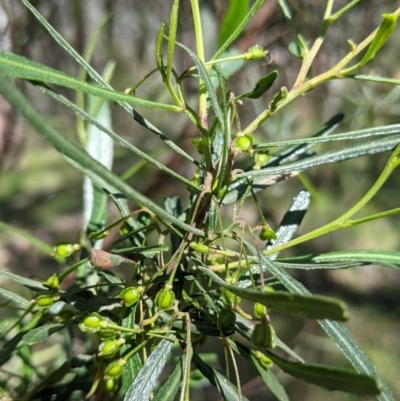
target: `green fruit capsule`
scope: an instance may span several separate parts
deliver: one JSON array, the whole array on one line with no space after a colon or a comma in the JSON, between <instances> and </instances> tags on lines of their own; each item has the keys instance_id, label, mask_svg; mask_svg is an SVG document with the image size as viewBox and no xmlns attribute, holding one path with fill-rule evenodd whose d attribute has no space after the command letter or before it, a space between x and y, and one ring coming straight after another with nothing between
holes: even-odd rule
<instances>
[{"instance_id":1,"label":"green fruit capsule","mask_svg":"<svg viewBox=\"0 0 400 401\"><path fill-rule=\"evenodd\" d=\"M116 382L113 376L106 376L104 377L103 386L104 390L109 393L113 392L116 388Z\"/></svg>"},{"instance_id":2,"label":"green fruit capsule","mask_svg":"<svg viewBox=\"0 0 400 401\"><path fill-rule=\"evenodd\" d=\"M127 363L126 362L123 358L113 361L109 364L107 366L105 369L105 374L114 378L118 378L122 374L123 370L123 366Z\"/></svg>"},{"instance_id":3,"label":"green fruit capsule","mask_svg":"<svg viewBox=\"0 0 400 401\"><path fill-rule=\"evenodd\" d=\"M243 151L247 151L251 149L253 145L254 137L251 135L248 134L240 136L239 135L236 137L233 143L235 149Z\"/></svg>"},{"instance_id":4,"label":"green fruit capsule","mask_svg":"<svg viewBox=\"0 0 400 401\"><path fill-rule=\"evenodd\" d=\"M45 308L49 307L55 303L58 299L59 301L59 295L51 291L42 291L38 293L37 293L34 300L32 301L40 308Z\"/></svg>"},{"instance_id":5,"label":"green fruit capsule","mask_svg":"<svg viewBox=\"0 0 400 401\"><path fill-rule=\"evenodd\" d=\"M266 165L269 161L271 158L271 156L266 152L259 152L255 154L254 159L255 164L261 167Z\"/></svg>"},{"instance_id":6,"label":"green fruit capsule","mask_svg":"<svg viewBox=\"0 0 400 401\"><path fill-rule=\"evenodd\" d=\"M219 312L217 322L217 328L225 335L229 335L233 333L235 328L236 320L236 314L230 309L224 309Z\"/></svg>"},{"instance_id":7,"label":"green fruit capsule","mask_svg":"<svg viewBox=\"0 0 400 401\"><path fill-rule=\"evenodd\" d=\"M107 323L106 319L105 321L102 316L94 312L93 313L84 315L80 323L79 324L79 328L84 332L93 332L93 333L98 331L102 328L106 328Z\"/></svg>"},{"instance_id":8,"label":"green fruit capsule","mask_svg":"<svg viewBox=\"0 0 400 401\"><path fill-rule=\"evenodd\" d=\"M262 366L266 369L270 369L272 367L273 363L273 361L267 356L263 354L262 355L260 359L259 357L259 360Z\"/></svg>"},{"instance_id":9,"label":"green fruit capsule","mask_svg":"<svg viewBox=\"0 0 400 401\"><path fill-rule=\"evenodd\" d=\"M125 339L121 338L117 340L110 340L102 342L99 346L99 356L103 356L105 358L110 358L114 356L119 350L121 346L125 343Z\"/></svg>"},{"instance_id":10,"label":"green fruit capsule","mask_svg":"<svg viewBox=\"0 0 400 401\"><path fill-rule=\"evenodd\" d=\"M251 336L251 344L257 348L267 348L271 349L275 347L276 343L276 336L274 328L266 321L262 321L256 325Z\"/></svg>"},{"instance_id":11,"label":"green fruit capsule","mask_svg":"<svg viewBox=\"0 0 400 401\"><path fill-rule=\"evenodd\" d=\"M162 310L166 310L172 307L175 301L175 295L171 288L167 288L167 285L166 287L160 290L157 294L155 300L155 304L158 308Z\"/></svg>"},{"instance_id":12,"label":"green fruit capsule","mask_svg":"<svg viewBox=\"0 0 400 401\"><path fill-rule=\"evenodd\" d=\"M82 245L78 244L72 244L69 242L67 242L63 241L65 242L60 242L56 244L53 248L53 252L52 256L55 258L65 258L71 256L75 251L80 249Z\"/></svg>"},{"instance_id":13,"label":"green fruit capsule","mask_svg":"<svg viewBox=\"0 0 400 401\"><path fill-rule=\"evenodd\" d=\"M270 227L269 225L264 225L259 234L259 236L260 240L264 241L269 240L276 239L277 237L275 233Z\"/></svg>"},{"instance_id":14,"label":"green fruit capsule","mask_svg":"<svg viewBox=\"0 0 400 401\"><path fill-rule=\"evenodd\" d=\"M44 286L47 288L57 290L59 289L59 279L57 275L58 274L53 274L53 275L43 282L43 286Z\"/></svg>"},{"instance_id":15,"label":"green fruit capsule","mask_svg":"<svg viewBox=\"0 0 400 401\"><path fill-rule=\"evenodd\" d=\"M221 289L221 296L222 300L226 306L231 307L239 304L242 298L234 294L230 291L223 287Z\"/></svg>"},{"instance_id":16,"label":"green fruit capsule","mask_svg":"<svg viewBox=\"0 0 400 401\"><path fill-rule=\"evenodd\" d=\"M139 287L135 287L131 286L133 287L128 287L121 291L119 295L120 297L124 302L125 306L129 307L137 303L140 298L141 294L144 290L144 287L140 286Z\"/></svg>"},{"instance_id":17,"label":"green fruit capsule","mask_svg":"<svg viewBox=\"0 0 400 401\"><path fill-rule=\"evenodd\" d=\"M117 332L115 329L105 328L106 329L101 329L97 331L96 332L97 337L102 341L110 340L114 340L116 337L118 333Z\"/></svg>"},{"instance_id":18,"label":"green fruit capsule","mask_svg":"<svg viewBox=\"0 0 400 401\"><path fill-rule=\"evenodd\" d=\"M255 304L254 302L254 313L255 317L259 318L268 314L268 310L266 306L260 303L256 302Z\"/></svg>"},{"instance_id":19,"label":"green fruit capsule","mask_svg":"<svg viewBox=\"0 0 400 401\"><path fill-rule=\"evenodd\" d=\"M264 50L262 46L258 45L256 45L254 46L249 48L247 52L246 52L244 56L244 60L259 60L264 58L268 53L268 52Z\"/></svg>"},{"instance_id":20,"label":"green fruit capsule","mask_svg":"<svg viewBox=\"0 0 400 401\"><path fill-rule=\"evenodd\" d=\"M195 242L191 242L189 245L192 249L200 253L207 254L209 251L209 247L204 244L200 244Z\"/></svg>"}]
</instances>

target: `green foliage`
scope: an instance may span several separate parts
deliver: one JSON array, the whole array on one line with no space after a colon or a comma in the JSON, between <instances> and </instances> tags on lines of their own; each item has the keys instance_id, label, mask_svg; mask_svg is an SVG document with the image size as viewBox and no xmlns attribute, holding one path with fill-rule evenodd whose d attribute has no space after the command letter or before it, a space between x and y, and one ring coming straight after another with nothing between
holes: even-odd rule
<instances>
[{"instance_id":1,"label":"green foliage","mask_svg":"<svg viewBox=\"0 0 400 401\"><path fill-rule=\"evenodd\" d=\"M332 14L333 1L328 1L318 36L310 47L295 26L290 9L284 0L277 0L298 41L289 47L302 61L294 86L276 88L267 106L246 126L242 127L239 103L259 99L274 87L279 72L275 70L260 78L250 92L236 95L229 91L229 78L236 70L224 67L231 61L240 61L240 68L270 55L260 45L254 45L241 55L225 51L244 30L263 3L231 0L220 30L218 50L210 60L206 61L198 1L191 0L197 51L177 41L181 8L179 0L172 1L167 38L162 24L155 48L155 68L138 84L125 93L114 90L109 84L113 69L111 62L102 77L89 65L99 31L93 35L82 58L27 0L21 0L46 30L80 65L79 79L21 56L0 50L0 93L66 161L84 175L84 222L78 243L63 241L54 245L52 257L68 264L42 282L0 269L0 275L25 287L33 293L30 301L8 289L1 289L0 296L19 311L16 320L0 322L2 347L0 357L2 365L13 359L20 360L34 380L4 390L7 396L16 395L29 399L74 399L73 393L89 399L100 399L103 391L120 400L173 400L179 392L181 400L188 400L196 384L194 373L208 380L226 400L245 400L235 356L240 355L258 372L268 391L281 401L289 399L272 366L294 377L330 390L378 396L379 400L394 400L392 393L364 352L340 322L350 319L347 305L339 299L313 295L284 269L342 269L373 264L400 270L400 253L380 250L345 250L287 259L279 258L280 252L329 233L400 213L400 208L374 213L362 218L352 219L380 190L400 164L400 124L392 124L332 135L344 116L335 116L317 133L307 138L265 142L259 133L262 124L297 98L328 81L363 77L349 74L371 62L394 31L400 10L384 15L382 24L358 45L351 43L351 51L329 70L313 76L310 69L331 25L359 2L354 1ZM310 168L384 152L392 152L375 184L351 208L329 223L296 237L297 232L311 203L310 193L304 190L297 194L277 230L270 227L257 200L256 193ZM355 368L349 369L305 362L280 339L280 331L273 321L281 312L287 318L315 319ZM186 205L179 197L167 198L164 208L111 171L113 156L113 141L178 182L187 186ZM112 129L111 105L112 101L196 169L193 177L184 176L133 145ZM25 80L73 112L77 120L79 144L52 126L9 78ZM155 121L160 110L182 114L199 134L188 153L130 106L151 107ZM49 346L48 338L54 334L62 339L65 351L46 373L38 372L31 359L34 343ZM136 96L136 89L154 74L159 75L173 104L154 102ZM207 337L216 337L225 351L226 372L221 373L208 364L200 347ZM239 211L248 197L260 221L254 227L239 218ZM308 151L317 144L357 139L361 142L332 150L319 150L317 155ZM50 257L51 248L21 231L0 222L0 229L22 235ZM194 66L180 73L174 63L176 50L187 52ZM198 105L194 106L184 83L188 80L199 80ZM72 89L77 92L75 104L48 85ZM113 201L121 216L110 224L107 219L108 201ZM129 274L114 273L112 269L125 262L129 268ZM80 340L82 353L74 356L72 344L75 338ZM298 359L294 362L275 354L277 348L285 355ZM227 223L227 204L236 204ZM391 78L380 78L382 83L400 84ZM4 369L4 375L17 381L19 377ZM138 208L132 212L127 201L133 201ZM365 50L362 60L348 67ZM166 365L175 365L165 378ZM103 249L103 239L108 241L107 251ZM86 81L86 72L96 83ZM164 44L167 48L166 62L163 53ZM247 341L237 340L237 332ZM243 168L243 158L249 167Z\"/></svg>"}]
</instances>

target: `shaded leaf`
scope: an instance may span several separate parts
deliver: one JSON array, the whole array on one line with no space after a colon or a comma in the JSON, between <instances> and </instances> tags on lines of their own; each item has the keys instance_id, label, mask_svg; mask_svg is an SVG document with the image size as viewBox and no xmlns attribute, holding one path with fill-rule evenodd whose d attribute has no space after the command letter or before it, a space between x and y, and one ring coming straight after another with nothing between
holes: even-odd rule
<instances>
[{"instance_id":1,"label":"shaded leaf","mask_svg":"<svg viewBox=\"0 0 400 401\"><path fill-rule=\"evenodd\" d=\"M373 395L377 395L381 393L380 387L377 381L374 377L365 374L361 374L348 370L324 365L301 363L287 361L281 358L269 351L266 351L267 356L286 373L294 377L331 390L338 390L350 393Z\"/></svg>"},{"instance_id":2,"label":"shaded leaf","mask_svg":"<svg viewBox=\"0 0 400 401\"><path fill-rule=\"evenodd\" d=\"M237 97L237 99L246 98L254 99L258 99L270 89L275 81L278 75L278 74L277 70L274 70L267 75L262 77L263 78L259 79L255 86L251 91L241 95Z\"/></svg>"},{"instance_id":3,"label":"shaded leaf","mask_svg":"<svg viewBox=\"0 0 400 401\"><path fill-rule=\"evenodd\" d=\"M66 323L57 323L53 324L50 324L35 328L23 335L22 340L25 344L30 345L36 344L44 341L48 339L52 334L61 330L66 327Z\"/></svg>"},{"instance_id":4,"label":"shaded leaf","mask_svg":"<svg viewBox=\"0 0 400 401\"><path fill-rule=\"evenodd\" d=\"M248 401L247 397L242 394L240 396L237 388L229 379L212 368L201 359L200 356L193 352L192 360L194 364L199 370L210 382L213 385L217 388L219 392L226 401L236 401L240 399L243 401Z\"/></svg>"},{"instance_id":5,"label":"shaded leaf","mask_svg":"<svg viewBox=\"0 0 400 401\"><path fill-rule=\"evenodd\" d=\"M218 42L220 47L224 44L240 25L243 19L245 19L249 6L249 0L230 0L228 8L225 16L222 22Z\"/></svg>"},{"instance_id":6,"label":"shaded leaf","mask_svg":"<svg viewBox=\"0 0 400 401\"><path fill-rule=\"evenodd\" d=\"M148 401L157 383L159 377L166 363L172 349L174 336L170 336L171 341L165 340L161 340L155 349L148 358L128 390L124 398L124 401Z\"/></svg>"},{"instance_id":7,"label":"shaded leaf","mask_svg":"<svg viewBox=\"0 0 400 401\"><path fill-rule=\"evenodd\" d=\"M40 291L47 290L47 288L43 286L41 282L26 278L10 272L2 270L0 270L0 276L7 278L19 283L28 288L34 291Z\"/></svg>"}]
</instances>

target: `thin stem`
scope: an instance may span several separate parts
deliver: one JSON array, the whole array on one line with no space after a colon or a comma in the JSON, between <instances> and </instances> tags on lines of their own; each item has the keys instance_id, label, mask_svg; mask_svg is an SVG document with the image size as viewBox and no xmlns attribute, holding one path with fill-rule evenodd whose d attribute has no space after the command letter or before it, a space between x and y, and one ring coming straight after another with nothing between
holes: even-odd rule
<instances>
[{"instance_id":1,"label":"thin stem","mask_svg":"<svg viewBox=\"0 0 400 401\"><path fill-rule=\"evenodd\" d=\"M203 43L203 39L201 22L199 6L198 0L191 0L192 11L194 23L194 28L195 32L197 53L198 58L204 63L205 59ZM199 114L203 127L207 129L207 95L206 88L201 79L199 82Z\"/></svg>"},{"instance_id":2,"label":"thin stem","mask_svg":"<svg viewBox=\"0 0 400 401\"><path fill-rule=\"evenodd\" d=\"M359 211L362 207L366 205L380 189L392 173L400 164L400 146L399 144L393 152L380 176L378 178L374 184L370 189L358 203L340 217L329 223L321 227L282 245L273 248L268 251L264 252L264 255L269 255L321 236L336 230L348 227L356 222L358 224L362 224L356 220L352 222L349 222L349 218Z\"/></svg>"}]
</instances>

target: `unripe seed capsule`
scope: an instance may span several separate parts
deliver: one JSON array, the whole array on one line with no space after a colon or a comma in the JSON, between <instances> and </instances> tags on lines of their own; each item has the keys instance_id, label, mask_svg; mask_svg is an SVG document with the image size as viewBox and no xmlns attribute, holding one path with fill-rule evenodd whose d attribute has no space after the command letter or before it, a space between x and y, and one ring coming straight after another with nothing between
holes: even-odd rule
<instances>
[{"instance_id":1,"label":"unripe seed capsule","mask_svg":"<svg viewBox=\"0 0 400 401\"><path fill-rule=\"evenodd\" d=\"M69 242L63 241L65 242L60 242L56 244L53 248L53 252L52 256L56 258L64 258L68 257L81 248L81 244L72 244Z\"/></svg>"},{"instance_id":2,"label":"unripe seed capsule","mask_svg":"<svg viewBox=\"0 0 400 401\"><path fill-rule=\"evenodd\" d=\"M157 294L155 300L155 304L159 309L164 310L168 309L172 307L175 301L175 295L171 288L162 288Z\"/></svg>"},{"instance_id":3,"label":"unripe seed capsule","mask_svg":"<svg viewBox=\"0 0 400 401\"><path fill-rule=\"evenodd\" d=\"M256 325L251 336L251 344L257 348L269 348L271 349L275 347L276 343L276 336L274 328L266 321L262 321Z\"/></svg>"},{"instance_id":4,"label":"unripe seed capsule","mask_svg":"<svg viewBox=\"0 0 400 401\"><path fill-rule=\"evenodd\" d=\"M253 143L254 139L252 135L247 134L245 135L239 136L239 135L236 137L233 144L236 149L243 151L248 151L253 145Z\"/></svg>"},{"instance_id":5,"label":"unripe seed capsule","mask_svg":"<svg viewBox=\"0 0 400 401\"><path fill-rule=\"evenodd\" d=\"M124 302L127 307L129 307L137 303L140 298L141 293L143 292L144 288L140 286L139 287L135 287L131 286L133 287L128 287L121 291L119 295L121 299L123 299Z\"/></svg>"},{"instance_id":6,"label":"unripe seed capsule","mask_svg":"<svg viewBox=\"0 0 400 401\"><path fill-rule=\"evenodd\" d=\"M126 362L123 358L113 361L109 364L107 366L105 369L105 374L110 376L114 378L118 378L122 374L123 370L123 366L127 363Z\"/></svg>"},{"instance_id":7,"label":"unripe seed capsule","mask_svg":"<svg viewBox=\"0 0 400 401\"><path fill-rule=\"evenodd\" d=\"M209 247L204 244L200 244L195 242L191 242L189 245L192 249L200 253L207 254L209 251Z\"/></svg>"},{"instance_id":8,"label":"unripe seed capsule","mask_svg":"<svg viewBox=\"0 0 400 401\"><path fill-rule=\"evenodd\" d=\"M116 386L116 382L113 376L106 376L104 377L103 386L104 390L109 393L115 390Z\"/></svg>"},{"instance_id":9,"label":"unripe seed capsule","mask_svg":"<svg viewBox=\"0 0 400 401\"><path fill-rule=\"evenodd\" d=\"M219 312L217 322L217 326L220 331L224 334L228 335L233 333L235 327L236 321L236 314L230 309L224 309Z\"/></svg>"},{"instance_id":10,"label":"unripe seed capsule","mask_svg":"<svg viewBox=\"0 0 400 401\"><path fill-rule=\"evenodd\" d=\"M244 60L258 60L262 59L266 56L267 52L263 49L263 47L259 45L255 45L255 46L250 47L244 56Z\"/></svg>"},{"instance_id":11,"label":"unripe seed capsule","mask_svg":"<svg viewBox=\"0 0 400 401\"><path fill-rule=\"evenodd\" d=\"M95 332L105 327L103 321L105 320L98 314L94 312L90 314L89 315L85 315L79 324L79 328L84 332Z\"/></svg>"},{"instance_id":12,"label":"unripe seed capsule","mask_svg":"<svg viewBox=\"0 0 400 401\"><path fill-rule=\"evenodd\" d=\"M269 369L272 367L273 363L273 362L268 356L264 355L262 355L260 359L259 357L259 360L261 364L264 368Z\"/></svg>"},{"instance_id":13,"label":"unripe seed capsule","mask_svg":"<svg viewBox=\"0 0 400 401\"><path fill-rule=\"evenodd\" d=\"M271 156L266 152L259 152L255 154L254 159L255 164L261 167L266 165L271 158Z\"/></svg>"},{"instance_id":14,"label":"unripe seed capsule","mask_svg":"<svg viewBox=\"0 0 400 401\"><path fill-rule=\"evenodd\" d=\"M51 289L58 290L59 288L59 280L57 274L53 274L53 275L49 277L46 281L43 282L43 286L44 286Z\"/></svg>"},{"instance_id":15,"label":"unripe seed capsule","mask_svg":"<svg viewBox=\"0 0 400 401\"><path fill-rule=\"evenodd\" d=\"M51 291L42 291L38 293L37 293L33 302L39 307L42 308L50 307L52 305L59 299L59 295Z\"/></svg>"},{"instance_id":16,"label":"unripe seed capsule","mask_svg":"<svg viewBox=\"0 0 400 401\"><path fill-rule=\"evenodd\" d=\"M263 241L270 240L278 238L277 237L275 233L270 227L269 225L264 225L259 234L259 238Z\"/></svg>"},{"instance_id":17,"label":"unripe seed capsule","mask_svg":"<svg viewBox=\"0 0 400 401\"><path fill-rule=\"evenodd\" d=\"M119 350L121 346L125 343L125 339L121 338L117 340L106 341L102 342L99 347L100 354L105 358L110 358L114 356Z\"/></svg>"},{"instance_id":18,"label":"unripe seed capsule","mask_svg":"<svg viewBox=\"0 0 400 401\"><path fill-rule=\"evenodd\" d=\"M260 303L256 302L255 304L254 302L254 314L257 318L261 318L260 317L268 314L268 310L266 306Z\"/></svg>"}]
</instances>

